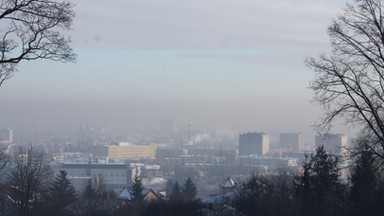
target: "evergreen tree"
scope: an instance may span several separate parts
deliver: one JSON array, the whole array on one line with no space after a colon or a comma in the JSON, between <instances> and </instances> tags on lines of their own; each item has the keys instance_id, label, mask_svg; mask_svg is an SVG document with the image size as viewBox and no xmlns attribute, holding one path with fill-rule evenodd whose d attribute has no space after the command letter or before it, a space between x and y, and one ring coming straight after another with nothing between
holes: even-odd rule
<instances>
[{"instance_id":1,"label":"evergreen tree","mask_svg":"<svg viewBox=\"0 0 384 216\"><path fill-rule=\"evenodd\" d=\"M339 162L338 157L328 155L323 146L320 146L316 151L316 155L312 158L313 162L312 174L312 182L313 188L315 192L317 200L317 208L320 212L324 212L327 216L328 214L325 209L329 209L332 213L332 210L338 202L337 198L340 194L338 193L341 188L340 174ZM319 215L324 215L323 213Z\"/></svg>"},{"instance_id":2,"label":"evergreen tree","mask_svg":"<svg viewBox=\"0 0 384 216\"><path fill-rule=\"evenodd\" d=\"M376 201L378 182L374 159L371 152L367 149L360 150L360 154L355 164L352 169L350 179L351 183L350 194L350 199L355 215L376 215L377 207L378 202Z\"/></svg>"},{"instance_id":3,"label":"evergreen tree","mask_svg":"<svg viewBox=\"0 0 384 216\"><path fill-rule=\"evenodd\" d=\"M56 175L53 183L50 188L50 190L48 202L50 207L51 207L52 215L62 215L64 214L63 209L68 205L74 202L76 198L75 191L75 190L70 181L68 180L66 171L61 171Z\"/></svg>"},{"instance_id":4,"label":"evergreen tree","mask_svg":"<svg viewBox=\"0 0 384 216\"><path fill-rule=\"evenodd\" d=\"M300 214L303 215L308 215L313 196L312 189L313 189L311 183L311 175L312 161L309 160L309 156L305 154L305 160L303 161L302 168L302 173L294 178L294 182L293 182L295 193L298 203L300 207Z\"/></svg>"},{"instance_id":5,"label":"evergreen tree","mask_svg":"<svg viewBox=\"0 0 384 216\"><path fill-rule=\"evenodd\" d=\"M142 183L141 179L137 173L136 174L134 177L132 186L131 190L132 202L135 204L141 204L143 201L143 195L142 195L144 187Z\"/></svg>"},{"instance_id":6,"label":"evergreen tree","mask_svg":"<svg viewBox=\"0 0 384 216\"><path fill-rule=\"evenodd\" d=\"M301 207L301 215L336 215L341 208L343 200L343 186L340 179L340 174L339 161L337 157L327 154L323 146L319 146L316 150L315 154L311 154L303 163L303 171L302 175L295 178L294 183L298 200Z\"/></svg>"},{"instance_id":7,"label":"evergreen tree","mask_svg":"<svg viewBox=\"0 0 384 216\"><path fill-rule=\"evenodd\" d=\"M172 189L172 191L169 196L170 201L174 202L177 201L181 201L182 197L183 197L182 194L181 189L177 181L173 186Z\"/></svg>"},{"instance_id":8,"label":"evergreen tree","mask_svg":"<svg viewBox=\"0 0 384 216\"><path fill-rule=\"evenodd\" d=\"M169 197L172 193L173 188L174 184L174 181L171 179L170 178L167 182L166 187L166 194L168 198L169 198Z\"/></svg>"},{"instance_id":9,"label":"evergreen tree","mask_svg":"<svg viewBox=\"0 0 384 216\"><path fill-rule=\"evenodd\" d=\"M198 192L196 187L194 183L192 182L191 178L188 178L183 185L181 189L182 194L184 199L187 201L191 201L195 199L197 195Z\"/></svg>"},{"instance_id":10,"label":"evergreen tree","mask_svg":"<svg viewBox=\"0 0 384 216\"><path fill-rule=\"evenodd\" d=\"M237 210L246 215L256 215L258 214L263 215L267 215L265 211L264 211L267 206L270 207L270 205L266 205L270 194L270 186L267 181L253 174L248 181L241 185L240 189L236 195L234 202L234 204Z\"/></svg>"}]
</instances>

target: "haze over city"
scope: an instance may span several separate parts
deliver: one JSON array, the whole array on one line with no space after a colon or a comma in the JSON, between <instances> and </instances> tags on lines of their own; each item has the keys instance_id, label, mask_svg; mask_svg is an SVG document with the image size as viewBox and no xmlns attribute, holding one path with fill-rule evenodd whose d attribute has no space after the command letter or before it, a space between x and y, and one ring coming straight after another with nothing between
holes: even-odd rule
<instances>
[{"instance_id":1,"label":"haze over city","mask_svg":"<svg viewBox=\"0 0 384 216\"><path fill-rule=\"evenodd\" d=\"M0 216L90 215L111 216L127 215L146 216L280 215L285 216L364 215L382 215L384 194L384 107L384 0L319 1L307 0L202 0L190 1L168 0L146 0L82 1L73 3L69 0L1 0L0 8Z\"/></svg>"},{"instance_id":2,"label":"haze over city","mask_svg":"<svg viewBox=\"0 0 384 216\"><path fill-rule=\"evenodd\" d=\"M161 119L177 119L179 128L191 125L195 128L206 129L229 128L241 131L264 131L273 129L281 131L297 131L314 134L312 126L322 115L321 108L310 103L313 93L307 88L314 75L304 64L304 58L329 51L329 39L326 31L332 20L345 6L345 1L293 1L279 0L275 1L257 0L224 1L220 0L205 1L201 0L184 2L173 0L128 1L118 0L112 2L96 0L76 2L73 32L67 32L72 38L74 51L78 56L77 63L64 64L48 61L23 62L19 66L19 71L0 88L1 116L0 128L13 128L14 132L67 131L77 128L79 124L87 122L93 127L100 127L121 131L138 128L155 128ZM348 133L348 128L335 128L336 132Z\"/></svg>"}]
</instances>

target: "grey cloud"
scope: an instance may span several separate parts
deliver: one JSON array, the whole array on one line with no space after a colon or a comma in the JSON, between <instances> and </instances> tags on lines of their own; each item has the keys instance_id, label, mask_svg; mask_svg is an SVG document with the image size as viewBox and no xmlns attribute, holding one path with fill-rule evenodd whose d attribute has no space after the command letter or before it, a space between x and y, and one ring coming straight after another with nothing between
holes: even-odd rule
<instances>
[{"instance_id":1,"label":"grey cloud","mask_svg":"<svg viewBox=\"0 0 384 216\"><path fill-rule=\"evenodd\" d=\"M226 0L196 1L157 0L137 1L112 1L114 2L100 1L83 1L77 4L78 19L74 39L78 41L77 45L84 45L83 41L88 41L87 46L134 49L189 48L258 48L265 44L265 40L269 39L269 44L288 39L295 40L317 40L320 32L324 33L326 27L332 16L337 11L329 1L290 1L245 0L233 1ZM98 35L104 40L95 42L90 40Z\"/></svg>"}]
</instances>

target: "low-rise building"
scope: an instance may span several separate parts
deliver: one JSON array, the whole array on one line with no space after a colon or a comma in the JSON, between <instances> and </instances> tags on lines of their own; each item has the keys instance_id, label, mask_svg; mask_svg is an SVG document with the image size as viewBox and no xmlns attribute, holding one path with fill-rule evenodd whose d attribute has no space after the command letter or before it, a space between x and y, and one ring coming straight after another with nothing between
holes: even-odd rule
<instances>
[{"instance_id":1,"label":"low-rise building","mask_svg":"<svg viewBox=\"0 0 384 216\"><path fill-rule=\"evenodd\" d=\"M112 188L119 188L131 184L132 180L132 169L136 169L130 166L130 164L103 164L81 163L65 163L54 166L56 172L63 170L67 172L67 177L72 183L76 190L81 190L84 186L87 180L97 177L100 177L105 185Z\"/></svg>"},{"instance_id":2,"label":"low-rise building","mask_svg":"<svg viewBox=\"0 0 384 216\"><path fill-rule=\"evenodd\" d=\"M267 157L263 157L256 155L250 155L248 156L239 156L239 160L242 160L244 163L244 165L248 165L255 166L253 165L259 166L263 166L271 168L280 168L295 167L298 165L297 162L297 158L281 158Z\"/></svg>"}]
</instances>

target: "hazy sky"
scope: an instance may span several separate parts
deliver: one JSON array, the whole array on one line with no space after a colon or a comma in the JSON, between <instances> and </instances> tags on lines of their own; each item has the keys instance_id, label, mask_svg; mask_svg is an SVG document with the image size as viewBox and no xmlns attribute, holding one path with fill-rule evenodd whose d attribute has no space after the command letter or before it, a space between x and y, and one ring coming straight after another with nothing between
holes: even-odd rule
<instances>
[{"instance_id":1,"label":"hazy sky","mask_svg":"<svg viewBox=\"0 0 384 216\"><path fill-rule=\"evenodd\" d=\"M177 0L94 0L76 2L76 15L73 31L69 32L73 41L73 47L78 56L77 64L64 64L46 61L27 62L20 64L19 71L0 88L1 113L0 126L35 130L76 128L83 121L95 127L117 128L156 127L159 119L177 119L180 128L189 123L197 128L232 128L241 131L251 130L266 131L270 129L285 131L312 131L310 127L321 115L321 109L309 103L313 93L307 88L314 74L302 63L305 57L329 51L329 40L326 31L332 20L345 5L345 1L325 0L205 0L182 1Z\"/></svg>"}]
</instances>

